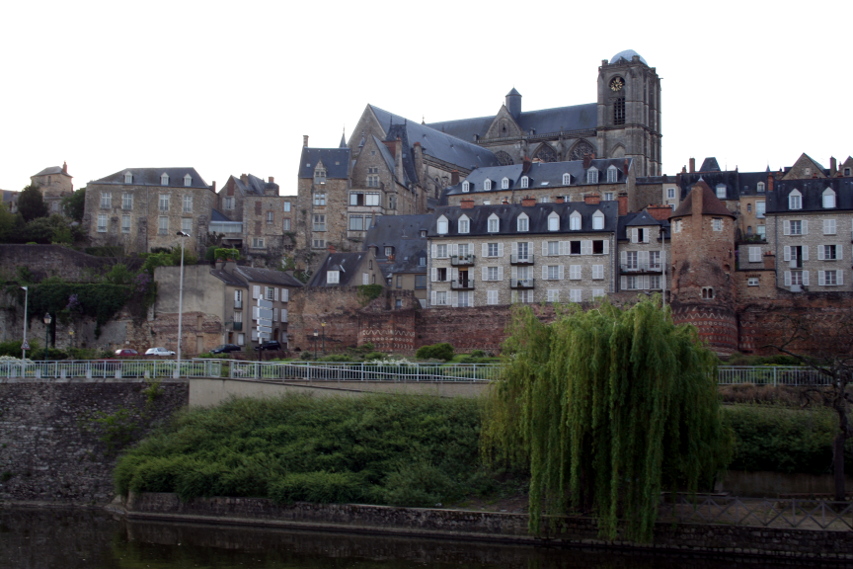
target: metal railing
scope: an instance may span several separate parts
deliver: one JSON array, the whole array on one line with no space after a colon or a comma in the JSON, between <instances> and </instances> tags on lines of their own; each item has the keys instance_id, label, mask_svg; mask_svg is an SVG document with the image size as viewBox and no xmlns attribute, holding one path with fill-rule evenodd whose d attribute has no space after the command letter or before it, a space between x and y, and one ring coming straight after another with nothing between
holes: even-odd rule
<instances>
[{"instance_id":1,"label":"metal railing","mask_svg":"<svg viewBox=\"0 0 853 569\"><path fill-rule=\"evenodd\" d=\"M210 358L182 360L179 374L181 378L283 379L303 381L493 381L499 377L500 364L448 364L393 362L366 362L356 363L285 361L270 361L266 362ZM0 379L65 380L150 379L175 377L176 360L144 360L113 360L61 361L0 362ZM831 385L833 379L811 368L794 366L718 366L718 385L749 384L775 386L812 386Z\"/></svg>"}]
</instances>

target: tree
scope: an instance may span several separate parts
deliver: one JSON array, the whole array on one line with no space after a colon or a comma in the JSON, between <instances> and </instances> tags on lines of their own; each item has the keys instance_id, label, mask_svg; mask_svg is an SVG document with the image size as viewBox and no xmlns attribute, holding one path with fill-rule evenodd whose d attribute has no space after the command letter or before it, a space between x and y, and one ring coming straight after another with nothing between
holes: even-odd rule
<instances>
[{"instance_id":1,"label":"tree","mask_svg":"<svg viewBox=\"0 0 853 569\"><path fill-rule=\"evenodd\" d=\"M64 214L73 220L79 223L82 223L85 205L85 196L86 188L81 188L62 198L61 203Z\"/></svg>"},{"instance_id":2,"label":"tree","mask_svg":"<svg viewBox=\"0 0 853 569\"><path fill-rule=\"evenodd\" d=\"M853 418L851 412L853 377L853 307L848 299L837 303L833 302L823 308L798 303L789 311L777 313L779 328L786 331L780 338L780 342L768 346L793 357L801 363L820 373L826 381L815 379L812 385L805 385L802 392L804 404L815 402L833 410L837 418L837 430L833 446L834 501L841 502L846 501L846 479L844 461L844 450L846 441L853 436Z\"/></svg>"},{"instance_id":3,"label":"tree","mask_svg":"<svg viewBox=\"0 0 853 569\"><path fill-rule=\"evenodd\" d=\"M0 203L0 243L10 242L17 229L22 222L20 216L12 213L5 203Z\"/></svg>"},{"instance_id":4,"label":"tree","mask_svg":"<svg viewBox=\"0 0 853 569\"><path fill-rule=\"evenodd\" d=\"M484 450L489 461L530 467L530 530L540 534L543 514L562 514L572 509L596 515L603 538L614 539L620 526L625 540L650 541L662 487L694 491L711 480L728 461L731 440L721 421L719 396L716 385L716 356L700 345L694 328L673 325L668 310L661 309L656 300L646 300L624 311L606 303L594 311L566 308L552 324L543 324L527 306L516 310L503 351L504 363L501 379L490 394L484 429Z\"/></svg>"},{"instance_id":5,"label":"tree","mask_svg":"<svg viewBox=\"0 0 853 569\"><path fill-rule=\"evenodd\" d=\"M29 185L22 190L18 198L18 210L22 217L27 222L40 217L45 217L49 214L47 206L44 202L42 193L38 187L33 185Z\"/></svg>"}]
</instances>

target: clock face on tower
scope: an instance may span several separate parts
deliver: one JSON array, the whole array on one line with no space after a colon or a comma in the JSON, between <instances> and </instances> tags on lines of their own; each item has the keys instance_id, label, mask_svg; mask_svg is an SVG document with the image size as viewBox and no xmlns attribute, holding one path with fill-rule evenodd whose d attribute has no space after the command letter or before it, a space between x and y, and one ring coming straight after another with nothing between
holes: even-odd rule
<instances>
[{"instance_id":1,"label":"clock face on tower","mask_svg":"<svg viewBox=\"0 0 853 569\"><path fill-rule=\"evenodd\" d=\"M610 81L609 87L612 91L617 92L621 91L624 86L624 81L621 77L617 76Z\"/></svg>"}]
</instances>

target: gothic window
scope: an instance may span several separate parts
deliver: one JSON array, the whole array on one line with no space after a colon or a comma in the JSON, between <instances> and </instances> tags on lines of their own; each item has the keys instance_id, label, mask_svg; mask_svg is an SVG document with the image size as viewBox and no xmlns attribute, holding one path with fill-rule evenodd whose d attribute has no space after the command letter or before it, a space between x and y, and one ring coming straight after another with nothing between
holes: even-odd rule
<instances>
[{"instance_id":1,"label":"gothic window","mask_svg":"<svg viewBox=\"0 0 853 569\"><path fill-rule=\"evenodd\" d=\"M546 144L542 144L536 151L533 156L534 159L538 159L543 162L557 162L558 160L557 153L551 146Z\"/></svg>"},{"instance_id":2,"label":"gothic window","mask_svg":"<svg viewBox=\"0 0 853 569\"><path fill-rule=\"evenodd\" d=\"M510 155L504 151L497 151L495 155L500 165L514 165L514 160Z\"/></svg>"},{"instance_id":3,"label":"gothic window","mask_svg":"<svg viewBox=\"0 0 853 569\"><path fill-rule=\"evenodd\" d=\"M594 153L594 149L591 144L585 141L579 141L573 148L570 153L570 160L582 160L585 154L590 154Z\"/></svg>"},{"instance_id":4,"label":"gothic window","mask_svg":"<svg viewBox=\"0 0 853 569\"><path fill-rule=\"evenodd\" d=\"M614 125L625 125L625 97L619 97L615 99L613 107L613 117Z\"/></svg>"}]
</instances>

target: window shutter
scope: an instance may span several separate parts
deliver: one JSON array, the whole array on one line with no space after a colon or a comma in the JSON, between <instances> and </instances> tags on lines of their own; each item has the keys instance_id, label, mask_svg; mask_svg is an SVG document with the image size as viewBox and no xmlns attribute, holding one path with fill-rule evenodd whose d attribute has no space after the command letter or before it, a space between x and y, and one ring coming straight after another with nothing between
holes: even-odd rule
<instances>
[{"instance_id":1,"label":"window shutter","mask_svg":"<svg viewBox=\"0 0 853 569\"><path fill-rule=\"evenodd\" d=\"M260 295L260 286L258 285L254 285L253 288L253 299L258 299Z\"/></svg>"},{"instance_id":2,"label":"window shutter","mask_svg":"<svg viewBox=\"0 0 853 569\"><path fill-rule=\"evenodd\" d=\"M818 285L821 286L825 286L825 271L819 269L818 274Z\"/></svg>"},{"instance_id":3,"label":"window shutter","mask_svg":"<svg viewBox=\"0 0 853 569\"><path fill-rule=\"evenodd\" d=\"M258 315L259 307L257 306L253 306L252 309L252 319L253 321L257 321L258 319Z\"/></svg>"},{"instance_id":4,"label":"window shutter","mask_svg":"<svg viewBox=\"0 0 853 569\"><path fill-rule=\"evenodd\" d=\"M484 242L481 246L481 256L485 258L486 257L488 256L488 244Z\"/></svg>"},{"instance_id":5,"label":"window shutter","mask_svg":"<svg viewBox=\"0 0 853 569\"><path fill-rule=\"evenodd\" d=\"M459 277L458 276L459 273L458 268L452 268L451 271L451 281L458 281Z\"/></svg>"},{"instance_id":6,"label":"window shutter","mask_svg":"<svg viewBox=\"0 0 853 569\"><path fill-rule=\"evenodd\" d=\"M547 256L548 252L548 243L547 241L543 241L542 244L542 250L541 252L542 256Z\"/></svg>"},{"instance_id":7,"label":"window shutter","mask_svg":"<svg viewBox=\"0 0 853 569\"><path fill-rule=\"evenodd\" d=\"M632 243L636 243L637 241L637 229L635 228L631 228L630 231L630 242Z\"/></svg>"},{"instance_id":8,"label":"window shutter","mask_svg":"<svg viewBox=\"0 0 853 569\"><path fill-rule=\"evenodd\" d=\"M431 298L430 302L431 306L435 306L436 304L436 291L432 290L434 291L431 291Z\"/></svg>"},{"instance_id":9,"label":"window shutter","mask_svg":"<svg viewBox=\"0 0 853 569\"><path fill-rule=\"evenodd\" d=\"M625 276L621 276L620 279L620 288L621 290L625 290L627 286L627 281Z\"/></svg>"},{"instance_id":10,"label":"window shutter","mask_svg":"<svg viewBox=\"0 0 853 569\"><path fill-rule=\"evenodd\" d=\"M518 278L517 273L517 267L512 267L511 272L511 279L513 282L517 281Z\"/></svg>"},{"instance_id":11,"label":"window shutter","mask_svg":"<svg viewBox=\"0 0 853 569\"><path fill-rule=\"evenodd\" d=\"M802 274L802 280L803 286L809 286L809 271L803 271Z\"/></svg>"},{"instance_id":12,"label":"window shutter","mask_svg":"<svg viewBox=\"0 0 853 569\"><path fill-rule=\"evenodd\" d=\"M458 254L458 244L451 244L450 247L450 256L457 256Z\"/></svg>"},{"instance_id":13,"label":"window shutter","mask_svg":"<svg viewBox=\"0 0 853 569\"><path fill-rule=\"evenodd\" d=\"M837 260L842 260L843 256L843 245L836 245L836 252Z\"/></svg>"},{"instance_id":14,"label":"window shutter","mask_svg":"<svg viewBox=\"0 0 853 569\"><path fill-rule=\"evenodd\" d=\"M541 278L544 280L548 280L548 266L544 265L542 267L542 274Z\"/></svg>"},{"instance_id":15,"label":"window shutter","mask_svg":"<svg viewBox=\"0 0 853 569\"><path fill-rule=\"evenodd\" d=\"M289 289L283 288L281 291L281 296L282 302L289 302Z\"/></svg>"},{"instance_id":16,"label":"window shutter","mask_svg":"<svg viewBox=\"0 0 853 569\"><path fill-rule=\"evenodd\" d=\"M837 284L839 285L843 285L844 277L844 270L839 270L835 273L837 273Z\"/></svg>"},{"instance_id":17,"label":"window shutter","mask_svg":"<svg viewBox=\"0 0 853 569\"><path fill-rule=\"evenodd\" d=\"M646 228L646 230L644 233L644 237L643 242L645 243L649 243L650 239L650 236L651 228Z\"/></svg>"},{"instance_id":18,"label":"window shutter","mask_svg":"<svg viewBox=\"0 0 853 569\"><path fill-rule=\"evenodd\" d=\"M431 247L431 258L437 258L437 246L436 244L432 244Z\"/></svg>"},{"instance_id":19,"label":"window shutter","mask_svg":"<svg viewBox=\"0 0 853 569\"><path fill-rule=\"evenodd\" d=\"M818 248L818 260L824 260L825 258L824 252L825 248L825 246L823 245L819 245Z\"/></svg>"},{"instance_id":20,"label":"window shutter","mask_svg":"<svg viewBox=\"0 0 853 569\"><path fill-rule=\"evenodd\" d=\"M783 220L783 231L784 235L790 235L790 221L788 220Z\"/></svg>"},{"instance_id":21,"label":"window shutter","mask_svg":"<svg viewBox=\"0 0 853 569\"><path fill-rule=\"evenodd\" d=\"M564 280L564 267L563 265L559 265L558 274L558 276L560 280Z\"/></svg>"},{"instance_id":22,"label":"window shutter","mask_svg":"<svg viewBox=\"0 0 853 569\"><path fill-rule=\"evenodd\" d=\"M278 310L277 308L273 308L272 320L273 322L277 322L278 320Z\"/></svg>"},{"instance_id":23,"label":"window shutter","mask_svg":"<svg viewBox=\"0 0 853 569\"><path fill-rule=\"evenodd\" d=\"M788 287L791 286L791 272L789 271L784 271L784 286Z\"/></svg>"},{"instance_id":24,"label":"window shutter","mask_svg":"<svg viewBox=\"0 0 853 569\"><path fill-rule=\"evenodd\" d=\"M621 251L620 254L620 263L623 267L627 265L627 251Z\"/></svg>"},{"instance_id":25,"label":"window shutter","mask_svg":"<svg viewBox=\"0 0 853 569\"><path fill-rule=\"evenodd\" d=\"M503 268L504 267L500 266L498 268L498 280L503 280Z\"/></svg>"},{"instance_id":26,"label":"window shutter","mask_svg":"<svg viewBox=\"0 0 853 569\"><path fill-rule=\"evenodd\" d=\"M518 253L518 244L517 242L513 242L512 245L512 252L511 254L516 257L517 257Z\"/></svg>"},{"instance_id":27,"label":"window shutter","mask_svg":"<svg viewBox=\"0 0 853 569\"><path fill-rule=\"evenodd\" d=\"M803 218L802 223L802 234L807 236L808 232L808 220Z\"/></svg>"},{"instance_id":28,"label":"window shutter","mask_svg":"<svg viewBox=\"0 0 853 569\"><path fill-rule=\"evenodd\" d=\"M609 240L605 239L603 242L603 254L607 255L608 253L609 255Z\"/></svg>"},{"instance_id":29,"label":"window shutter","mask_svg":"<svg viewBox=\"0 0 853 569\"><path fill-rule=\"evenodd\" d=\"M274 288L274 299L275 301L279 301L279 290L278 288Z\"/></svg>"},{"instance_id":30,"label":"window shutter","mask_svg":"<svg viewBox=\"0 0 853 569\"><path fill-rule=\"evenodd\" d=\"M581 243L581 254L584 255L591 255L592 253L592 241L590 240L582 240Z\"/></svg>"},{"instance_id":31,"label":"window shutter","mask_svg":"<svg viewBox=\"0 0 853 569\"><path fill-rule=\"evenodd\" d=\"M804 245L801 250L802 250L802 260L804 261L808 261L809 259L809 247Z\"/></svg>"},{"instance_id":32,"label":"window shutter","mask_svg":"<svg viewBox=\"0 0 853 569\"><path fill-rule=\"evenodd\" d=\"M280 316L281 323L282 322L288 322L288 313L287 309L281 309Z\"/></svg>"},{"instance_id":33,"label":"window shutter","mask_svg":"<svg viewBox=\"0 0 853 569\"><path fill-rule=\"evenodd\" d=\"M483 266L481 270L481 278L484 282L488 280L488 267Z\"/></svg>"},{"instance_id":34,"label":"window shutter","mask_svg":"<svg viewBox=\"0 0 853 569\"><path fill-rule=\"evenodd\" d=\"M431 282L437 282L438 277L437 268L433 267L429 270L431 271L431 276L430 278Z\"/></svg>"},{"instance_id":35,"label":"window shutter","mask_svg":"<svg viewBox=\"0 0 853 569\"><path fill-rule=\"evenodd\" d=\"M649 252L647 251L640 251L639 254L638 258L640 265L640 267L648 267L649 265Z\"/></svg>"},{"instance_id":36,"label":"window shutter","mask_svg":"<svg viewBox=\"0 0 853 569\"><path fill-rule=\"evenodd\" d=\"M458 307L458 294L460 294L456 291L452 291L451 294L451 306L455 308L456 307Z\"/></svg>"},{"instance_id":37,"label":"window shutter","mask_svg":"<svg viewBox=\"0 0 853 569\"><path fill-rule=\"evenodd\" d=\"M790 246L784 246L783 251L783 259L786 263L787 262L791 261L791 250Z\"/></svg>"},{"instance_id":38,"label":"window shutter","mask_svg":"<svg viewBox=\"0 0 853 569\"><path fill-rule=\"evenodd\" d=\"M501 241L501 243L498 243L498 257L503 257L504 255L504 245Z\"/></svg>"}]
</instances>

